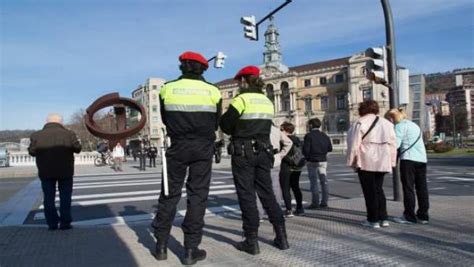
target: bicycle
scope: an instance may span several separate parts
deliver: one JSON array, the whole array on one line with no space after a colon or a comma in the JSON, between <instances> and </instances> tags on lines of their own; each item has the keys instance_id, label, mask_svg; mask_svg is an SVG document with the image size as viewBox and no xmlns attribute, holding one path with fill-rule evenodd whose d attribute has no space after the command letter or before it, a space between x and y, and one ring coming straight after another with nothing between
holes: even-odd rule
<instances>
[{"instance_id":1,"label":"bicycle","mask_svg":"<svg viewBox=\"0 0 474 267\"><path fill-rule=\"evenodd\" d=\"M113 164L113 159L110 152L106 152L108 153L104 153L104 155L100 154L95 157L94 160L94 165L98 167L106 165L112 166Z\"/></svg>"}]
</instances>

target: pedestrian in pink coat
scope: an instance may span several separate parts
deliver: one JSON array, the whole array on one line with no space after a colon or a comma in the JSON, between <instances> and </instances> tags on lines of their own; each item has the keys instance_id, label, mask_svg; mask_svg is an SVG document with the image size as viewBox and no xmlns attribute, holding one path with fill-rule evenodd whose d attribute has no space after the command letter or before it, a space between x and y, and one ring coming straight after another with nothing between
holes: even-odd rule
<instances>
[{"instance_id":1,"label":"pedestrian in pink coat","mask_svg":"<svg viewBox=\"0 0 474 267\"><path fill-rule=\"evenodd\" d=\"M392 168L396 166L396 137L393 124L384 118L377 115L380 111L377 102L372 100L368 100L360 104L358 109L360 118L353 123L348 133L347 142L348 146L347 155L347 165L353 168L358 174L365 200L367 211L367 220L362 223L365 226L376 228L389 226L387 219L386 200L383 188L384 174L392 172Z\"/></svg>"}]
</instances>

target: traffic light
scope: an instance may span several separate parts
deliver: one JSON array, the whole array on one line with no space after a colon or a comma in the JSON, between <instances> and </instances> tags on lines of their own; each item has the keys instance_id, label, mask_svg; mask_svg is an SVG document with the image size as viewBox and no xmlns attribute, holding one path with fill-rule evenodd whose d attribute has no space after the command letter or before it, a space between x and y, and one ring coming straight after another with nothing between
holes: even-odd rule
<instances>
[{"instance_id":1,"label":"traffic light","mask_svg":"<svg viewBox=\"0 0 474 267\"><path fill-rule=\"evenodd\" d=\"M227 56L222 52L218 52L214 61L214 67L217 68L222 68L224 67L225 59Z\"/></svg>"},{"instance_id":2,"label":"traffic light","mask_svg":"<svg viewBox=\"0 0 474 267\"><path fill-rule=\"evenodd\" d=\"M387 76L386 72L387 60L387 52L385 46L379 47L368 48L365 52L365 56L370 58L366 63L365 72L367 79L379 84L383 84L387 83Z\"/></svg>"},{"instance_id":3,"label":"traffic light","mask_svg":"<svg viewBox=\"0 0 474 267\"><path fill-rule=\"evenodd\" d=\"M255 16L250 16L246 17L241 17L240 23L244 25L244 36L249 39L252 40L258 40L257 32L257 28Z\"/></svg>"}]
</instances>

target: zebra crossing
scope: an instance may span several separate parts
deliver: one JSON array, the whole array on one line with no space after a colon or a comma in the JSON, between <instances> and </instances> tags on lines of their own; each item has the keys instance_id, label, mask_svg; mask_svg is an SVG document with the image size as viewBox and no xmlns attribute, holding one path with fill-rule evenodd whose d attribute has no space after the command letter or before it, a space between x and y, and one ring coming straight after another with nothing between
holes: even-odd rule
<instances>
[{"instance_id":1,"label":"zebra crossing","mask_svg":"<svg viewBox=\"0 0 474 267\"><path fill-rule=\"evenodd\" d=\"M161 191L161 172L101 174L87 175L74 178L72 202L72 212L75 224L80 225L120 224L146 220L150 220L155 214L159 195ZM236 213L240 212L235 188L230 170L213 170L206 216L213 216L217 214L231 212ZM343 198L362 197L360 189L357 173L341 164L329 165L328 174L330 186L330 201ZM468 191L474 181L474 173L460 173L452 169L434 168L429 168L427 177L430 192L446 192L453 189L453 186L462 186ZM44 224L44 214L43 205L39 204L33 209L25 222L27 224ZM310 198L309 183L307 171L303 169L300 181L300 185L303 191L304 205ZM177 208L177 217L184 217L186 210L186 191L183 187L181 200ZM59 206L59 191L56 201ZM391 179L389 174L386 179Z\"/></svg>"},{"instance_id":2,"label":"zebra crossing","mask_svg":"<svg viewBox=\"0 0 474 267\"><path fill-rule=\"evenodd\" d=\"M133 174L119 174L107 175L74 177L73 192L71 207L74 219L76 225L84 225L107 224L132 222L142 220L149 220L155 214L154 206L156 206L161 189L161 175L158 171L153 173ZM213 175L209 193L210 199L215 196L231 195L231 199L235 198L235 189L230 171L216 171ZM237 201L231 205L223 205L215 207L209 207L205 214L209 215L223 212L238 212L238 206ZM39 205L33 212L34 214L30 223L37 223L44 222L44 216L43 205ZM186 189L183 187L180 204L178 206L177 216L185 216L185 207ZM133 206L135 210L140 210L140 212L133 212L127 213L123 208ZM56 204L59 208L59 191L56 194Z\"/></svg>"}]
</instances>

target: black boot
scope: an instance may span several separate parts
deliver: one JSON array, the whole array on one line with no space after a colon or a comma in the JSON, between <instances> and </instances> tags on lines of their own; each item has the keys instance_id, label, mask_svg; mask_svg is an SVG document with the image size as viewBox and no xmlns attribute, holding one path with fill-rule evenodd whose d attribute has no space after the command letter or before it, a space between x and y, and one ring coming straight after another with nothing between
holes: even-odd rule
<instances>
[{"instance_id":1,"label":"black boot","mask_svg":"<svg viewBox=\"0 0 474 267\"><path fill-rule=\"evenodd\" d=\"M196 263L197 261L204 260L206 257L206 251L198 248L194 248L194 249L187 248L185 251L185 255L183 260L183 264L186 265L192 265Z\"/></svg>"},{"instance_id":2,"label":"black boot","mask_svg":"<svg viewBox=\"0 0 474 267\"><path fill-rule=\"evenodd\" d=\"M163 260L167 260L167 245L163 243L158 243L157 241L155 251L155 258L159 261Z\"/></svg>"},{"instance_id":3,"label":"black boot","mask_svg":"<svg viewBox=\"0 0 474 267\"><path fill-rule=\"evenodd\" d=\"M245 233L246 240L242 241L243 242L238 242L235 246L238 250L243 251L247 253L252 255L256 255L260 253L258 242L258 236L257 232L253 232L249 233Z\"/></svg>"},{"instance_id":4,"label":"black boot","mask_svg":"<svg viewBox=\"0 0 474 267\"><path fill-rule=\"evenodd\" d=\"M288 243L286 231L285 224L280 224L282 225L274 225L274 229L276 236L274 240L274 245L278 248L282 250L290 249L289 248L289 243Z\"/></svg>"}]
</instances>

